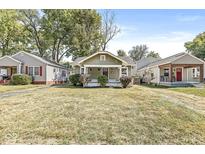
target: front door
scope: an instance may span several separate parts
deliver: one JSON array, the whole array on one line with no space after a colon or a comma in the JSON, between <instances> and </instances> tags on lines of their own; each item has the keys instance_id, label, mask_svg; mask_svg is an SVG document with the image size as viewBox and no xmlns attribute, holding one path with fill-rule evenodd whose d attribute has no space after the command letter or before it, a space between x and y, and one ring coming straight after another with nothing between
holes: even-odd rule
<instances>
[{"instance_id":1,"label":"front door","mask_svg":"<svg viewBox=\"0 0 205 154\"><path fill-rule=\"evenodd\" d=\"M176 80L178 81L182 81L182 68L177 68L176 71Z\"/></svg>"},{"instance_id":2,"label":"front door","mask_svg":"<svg viewBox=\"0 0 205 154\"><path fill-rule=\"evenodd\" d=\"M102 74L108 77L108 68L103 68L102 70Z\"/></svg>"}]
</instances>

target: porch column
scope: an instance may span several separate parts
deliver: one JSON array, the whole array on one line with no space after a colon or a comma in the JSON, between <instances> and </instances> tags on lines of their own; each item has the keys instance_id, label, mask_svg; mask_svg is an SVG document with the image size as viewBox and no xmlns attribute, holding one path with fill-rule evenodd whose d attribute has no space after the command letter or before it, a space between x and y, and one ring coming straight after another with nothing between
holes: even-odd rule
<instances>
[{"instance_id":1,"label":"porch column","mask_svg":"<svg viewBox=\"0 0 205 154\"><path fill-rule=\"evenodd\" d=\"M121 68L120 66L119 68L119 78L120 78L122 73Z\"/></svg>"},{"instance_id":2,"label":"porch column","mask_svg":"<svg viewBox=\"0 0 205 154\"><path fill-rule=\"evenodd\" d=\"M204 65L202 63L200 66L200 82L203 82L204 80Z\"/></svg>"},{"instance_id":3,"label":"porch column","mask_svg":"<svg viewBox=\"0 0 205 154\"><path fill-rule=\"evenodd\" d=\"M82 73L82 67L80 67L80 76Z\"/></svg>"},{"instance_id":4,"label":"porch column","mask_svg":"<svg viewBox=\"0 0 205 154\"><path fill-rule=\"evenodd\" d=\"M87 74L87 67L84 66L84 73L82 74Z\"/></svg>"},{"instance_id":5,"label":"porch column","mask_svg":"<svg viewBox=\"0 0 205 154\"><path fill-rule=\"evenodd\" d=\"M173 71L172 64L170 64L169 69L170 70L169 73L170 71L169 76L169 81L172 82L172 73Z\"/></svg>"},{"instance_id":6,"label":"porch column","mask_svg":"<svg viewBox=\"0 0 205 154\"><path fill-rule=\"evenodd\" d=\"M17 73L20 74L21 74L21 64L19 64L17 68Z\"/></svg>"},{"instance_id":7,"label":"porch column","mask_svg":"<svg viewBox=\"0 0 205 154\"><path fill-rule=\"evenodd\" d=\"M160 67L158 67L158 76L157 74L158 78L157 81L159 85L160 81Z\"/></svg>"}]
</instances>

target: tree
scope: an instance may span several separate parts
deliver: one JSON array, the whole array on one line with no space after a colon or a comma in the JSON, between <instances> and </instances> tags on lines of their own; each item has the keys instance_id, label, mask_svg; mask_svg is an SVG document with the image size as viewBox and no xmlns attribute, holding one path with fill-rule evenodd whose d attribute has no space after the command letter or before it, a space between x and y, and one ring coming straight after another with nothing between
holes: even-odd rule
<instances>
[{"instance_id":1,"label":"tree","mask_svg":"<svg viewBox=\"0 0 205 154\"><path fill-rule=\"evenodd\" d=\"M8 55L10 55L18 51L19 50L23 50L24 48L24 43L26 39L26 34L23 29L22 25L18 22L18 16L16 11L14 10L0 10L0 52L1 56Z\"/></svg>"},{"instance_id":2,"label":"tree","mask_svg":"<svg viewBox=\"0 0 205 154\"><path fill-rule=\"evenodd\" d=\"M186 42L185 45L184 45L187 51L188 52L192 54L201 59L204 59L205 57L205 32L201 33L194 38L193 41Z\"/></svg>"},{"instance_id":3,"label":"tree","mask_svg":"<svg viewBox=\"0 0 205 154\"><path fill-rule=\"evenodd\" d=\"M81 56L86 56L92 53L97 51L100 47L101 33L100 34L101 22L101 17L96 10L20 10L21 18L20 18L27 31L29 32L31 41L30 42L30 46L32 46L34 51L38 51L39 56L48 58L58 63L66 56L67 57L71 56L71 55L75 58Z\"/></svg>"},{"instance_id":4,"label":"tree","mask_svg":"<svg viewBox=\"0 0 205 154\"><path fill-rule=\"evenodd\" d=\"M22 23L23 24L25 29L29 34L30 44L29 42L30 49L34 50L32 51L37 51L39 56L43 57L45 56L47 47L46 46L46 40L44 36L43 37L44 32L43 34L44 29L43 31L42 26L42 22L41 11L39 10L20 10L19 13L19 19Z\"/></svg>"},{"instance_id":5,"label":"tree","mask_svg":"<svg viewBox=\"0 0 205 154\"><path fill-rule=\"evenodd\" d=\"M103 15L102 26L102 38L103 36L101 44L102 51L105 51L107 48L108 44L120 31L119 27L114 23L115 17L114 13L108 10L106 10Z\"/></svg>"},{"instance_id":6,"label":"tree","mask_svg":"<svg viewBox=\"0 0 205 154\"><path fill-rule=\"evenodd\" d=\"M158 53L154 51L149 51L151 52L147 52L149 53L145 56L147 57L160 58L160 57L159 53Z\"/></svg>"},{"instance_id":7,"label":"tree","mask_svg":"<svg viewBox=\"0 0 205 154\"><path fill-rule=\"evenodd\" d=\"M70 44L73 49L72 53L73 59L74 59L80 56L87 56L92 54L100 50L100 44L102 39L101 30L101 17L99 13L95 10L72 10L73 24L74 24L73 27L75 27L73 33L72 32L71 42Z\"/></svg>"},{"instance_id":8,"label":"tree","mask_svg":"<svg viewBox=\"0 0 205 154\"><path fill-rule=\"evenodd\" d=\"M117 55L123 57L127 55L125 51L121 49L120 48L117 52Z\"/></svg>"},{"instance_id":9,"label":"tree","mask_svg":"<svg viewBox=\"0 0 205 154\"><path fill-rule=\"evenodd\" d=\"M42 26L44 39L48 40L47 41L47 50L52 60L58 63L59 63L64 56L65 56L69 57L71 48L70 47L70 38L72 35L72 30L71 11L69 10L43 10L44 16L43 14L42 21Z\"/></svg>"},{"instance_id":10,"label":"tree","mask_svg":"<svg viewBox=\"0 0 205 154\"><path fill-rule=\"evenodd\" d=\"M129 56L135 61L137 61L144 57L146 57L146 55L148 52L148 47L145 45L138 45L131 48L133 49L129 51Z\"/></svg>"}]
</instances>

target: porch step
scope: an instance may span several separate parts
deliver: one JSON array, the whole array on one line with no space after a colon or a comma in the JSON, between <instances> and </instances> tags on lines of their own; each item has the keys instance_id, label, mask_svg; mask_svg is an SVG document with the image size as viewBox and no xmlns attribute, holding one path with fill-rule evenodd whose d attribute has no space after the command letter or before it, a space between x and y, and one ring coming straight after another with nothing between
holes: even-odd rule
<instances>
[{"instance_id":1,"label":"porch step","mask_svg":"<svg viewBox=\"0 0 205 154\"><path fill-rule=\"evenodd\" d=\"M203 83L193 83L195 84L191 84L195 87L200 88L204 88L205 86L205 84Z\"/></svg>"},{"instance_id":2,"label":"porch step","mask_svg":"<svg viewBox=\"0 0 205 154\"><path fill-rule=\"evenodd\" d=\"M112 83L108 83L107 82L106 87L121 87L121 83L119 82L110 82ZM86 87L100 87L100 84L97 82L90 82L85 85L83 86Z\"/></svg>"}]
</instances>

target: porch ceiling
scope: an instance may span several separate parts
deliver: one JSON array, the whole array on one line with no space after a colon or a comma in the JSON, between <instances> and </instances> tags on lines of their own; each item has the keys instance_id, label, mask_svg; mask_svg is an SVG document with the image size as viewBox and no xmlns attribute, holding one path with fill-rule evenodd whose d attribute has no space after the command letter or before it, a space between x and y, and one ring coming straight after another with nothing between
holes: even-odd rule
<instances>
[{"instance_id":1,"label":"porch ceiling","mask_svg":"<svg viewBox=\"0 0 205 154\"><path fill-rule=\"evenodd\" d=\"M122 67L122 65L84 65L84 67L91 67L104 68L112 68L116 67L117 68Z\"/></svg>"}]
</instances>

